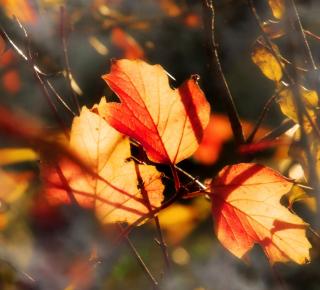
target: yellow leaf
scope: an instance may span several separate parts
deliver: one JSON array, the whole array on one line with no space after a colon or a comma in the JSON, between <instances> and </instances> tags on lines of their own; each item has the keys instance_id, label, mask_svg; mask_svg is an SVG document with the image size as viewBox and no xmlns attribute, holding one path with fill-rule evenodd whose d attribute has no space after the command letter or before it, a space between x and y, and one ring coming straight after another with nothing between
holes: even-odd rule
<instances>
[{"instance_id":1,"label":"yellow leaf","mask_svg":"<svg viewBox=\"0 0 320 290\"><path fill-rule=\"evenodd\" d=\"M165 230L166 234L166 240L169 244L173 245L177 245L187 236L188 236L200 221L203 220L209 216L211 207L209 202L203 198L196 198L191 205L174 204L168 208L162 210L159 214L159 218L161 223L161 227Z\"/></svg>"},{"instance_id":2,"label":"yellow leaf","mask_svg":"<svg viewBox=\"0 0 320 290\"><path fill-rule=\"evenodd\" d=\"M293 141L290 147L289 152L289 156L295 161L300 162L301 166L303 169L306 180L310 183L312 183L312 180L310 180L310 169L309 164L310 160L308 160L306 153L306 148L303 148L300 141L300 131L298 131L294 134L293 139ZM312 168L316 171L315 174L317 174L318 178L320 177L320 146L319 139L318 135L313 132L307 134L307 137L310 141L310 146L309 148L310 152L314 159L314 168L312 165Z\"/></svg>"},{"instance_id":3,"label":"yellow leaf","mask_svg":"<svg viewBox=\"0 0 320 290\"><path fill-rule=\"evenodd\" d=\"M4 149L0 149L0 166L8 165L16 163L20 163L25 162L34 161L38 160L38 156L34 150L27 148L2 148Z\"/></svg>"},{"instance_id":4,"label":"yellow leaf","mask_svg":"<svg viewBox=\"0 0 320 290\"><path fill-rule=\"evenodd\" d=\"M294 97L291 88L285 85L286 84L282 84L279 88L279 94L278 92L280 98L278 102L280 106L282 113L297 123L298 123L298 118L294 101ZM302 86L299 86L299 93L302 101L311 119L316 123L317 114L318 96L316 92L317 91L309 90ZM305 115L303 120L305 129L309 133L312 129L312 125Z\"/></svg>"},{"instance_id":5,"label":"yellow leaf","mask_svg":"<svg viewBox=\"0 0 320 290\"><path fill-rule=\"evenodd\" d=\"M282 79L282 69L279 63L275 57L270 50L257 41L256 44L251 55L252 60L259 68L265 76L271 80L278 82ZM278 48L274 45L273 49L277 52L278 52Z\"/></svg>"},{"instance_id":6,"label":"yellow leaf","mask_svg":"<svg viewBox=\"0 0 320 290\"><path fill-rule=\"evenodd\" d=\"M285 11L285 0L268 0L270 8L271 8L273 15L275 18L280 19L282 18Z\"/></svg>"},{"instance_id":7,"label":"yellow leaf","mask_svg":"<svg viewBox=\"0 0 320 290\"><path fill-rule=\"evenodd\" d=\"M13 172L7 172L3 170L0 170L0 182L1 186L0 195L0 230L4 229L10 222L16 214L16 210L10 210L13 209L13 204L21 199L28 188L30 184L30 181L33 175L32 173L26 172L19 173Z\"/></svg>"},{"instance_id":8,"label":"yellow leaf","mask_svg":"<svg viewBox=\"0 0 320 290\"><path fill-rule=\"evenodd\" d=\"M32 174L30 173L9 173L2 170L0 170L0 182L1 186L0 197L1 200L7 203L12 203L19 199L26 190L28 188Z\"/></svg>"},{"instance_id":9,"label":"yellow leaf","mask_svg":"<svg viewBox=\"0 0 320 290\"><path fill-rule=\"evenodd\" d=\"M308 194L300 187L296 185L295 185L290 192L286 195L288 200L288 207L291 208L295 202L300 202L307 206L312 212L316 213L316 198Z\"/></svg>"}]
</instances>

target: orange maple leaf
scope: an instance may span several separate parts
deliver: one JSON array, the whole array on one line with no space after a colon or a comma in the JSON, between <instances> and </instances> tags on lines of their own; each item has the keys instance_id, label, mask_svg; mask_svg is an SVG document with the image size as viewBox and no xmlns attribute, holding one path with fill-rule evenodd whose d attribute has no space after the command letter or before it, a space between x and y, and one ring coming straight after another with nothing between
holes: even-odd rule
<instances>
[{"instance_id":1,"label":"orange maple leaf","mask_svg":"<svg viewBox=\"0 0 320 290\"><path fill-rule=\"evenodd\" d=\"M169 85L168 76L164 69L159 65L150 65L140 60L127 60L123 59L112 63L111 72L103 76L103 78L120 99L122 103L108 103L105 110L99 112L106 120L110 125L119 131L133 138L142 144L150 160L160 163L174 164L190 156L194 153L202 139L203 131L209 122L210 108L204 94L198 85L195 76L186 81L177 89L172 89Z\"/></svg>"},{"instance_id":2,"label":"orange maple leaf","mask_svg":"<svg viewBox=\"0 0 320 290\"><path fill-rule=\"evenodd\" d=\"M212 211L215 222L215 228L216 234L221 243L232 253L239 258L242 258L253 246L256 243L260 245L271 263L293 261L299 264L307 263L310 259L309 252L311 246L306 236L306 229L308 225L300 218L292 213L285 207L280 204L281 197L289 191L293 184L277 172L267 167L261 165L250 163L242 163L234 165L227 166L222 169L211 184Z\"/></svg>"},{"instance_id":3,"label":"orange maple leaf","mask_svg":"<svg viewBox=\"0 0 320 290\"><path fill-rule=\"evenodd\" d=\"M84 168L66 158L62 158L58 164L43 164L42 169L45 182L44 193L52 204L75 203L88 208L94 208L97 216L103 223L122 222L133 223L153 209L160 206L163 199L163 186L160 173L153 166L139 165L128 159L131 157L129 139L111 127L97 114L83 107L80 116L75 118L72 125L70 137L70 147L88 166L95 174L90 173ZM104 98L98 106L94 106L93 111L107 106Z\"/></svg>"}]
</instances>

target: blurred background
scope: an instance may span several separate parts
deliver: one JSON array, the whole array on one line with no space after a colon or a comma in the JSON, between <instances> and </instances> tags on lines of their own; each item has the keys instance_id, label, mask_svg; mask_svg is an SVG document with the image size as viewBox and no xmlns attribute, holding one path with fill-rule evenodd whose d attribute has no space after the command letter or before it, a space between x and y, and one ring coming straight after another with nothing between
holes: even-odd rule
<instances>
[{"instance_id":1,"label":"blurred background","mask_svg":"<svg viewBox=\"0 0 320 290\"><path fill-rule=\"evenodd\" d=\"M203 13L202 0L0 0L0 22L2 33L0 40L0 104L14 112L26 114L39 121L48 129L48 135L61 132L61 126L57 121L53 108L57 110L60 119L69 127L73 117L71 111L76 111L74 95L78 96L80 106L91 106L99 101L102 96L113 97L101 76L109 71L111 60L120 58L143 59L153 64L160 63L173 78L170 83L176 87L192 74L200 75L200 84L211 104L213 116L205 137L206 141L190 160L182 161L181 167L202 181L215 175L224 165L235 163L240 158L234 150L232 134L226 112L219 95L219 85L209 72L210 57L203 27ZM109 242L108 231L97 222L91 212L71 207L52 208L38 199L41 186L37 154L28 148L28 143L0 132L0 231L0 290L32 289L36 290L139 289L152 289L152 285L125 243L120 243L115 247ZM191 200L184 200L159 214L172 262L172 273L164 273L164 264L161 250L155 239L155 228L152 221L130 232L130 238L150 270L161 283L163 289L221 290L320 289L320 267L317 242L312 234L309 239L314 242L314 260L304 267L290 264L270 266L262 251L256 246L245 261L238 260L222 247L214 236L210 203L204 196ZM251 131L265 104L275 91L273 82L265 78L251 59L252 49L260 32L254 17L245 0L215 0L216 16L216 38L223 68L246 133ZM255 159L287 174L299 174L299 168L290 172L288 152L289 141L255 154ZM304 27L316 35L320 34L320 2L316 0L296 1ZM271 106L257 137L261 137L281 123L284 117L276 103ZM276 20L267 0L253 1L262 20ZM295 210L309 222L314 215L314 200L308 199ZM319 63L319 40L311 38L315 61ZM166 181L168 197L172 189L172 181ZM34 65L40 73L40 81L34 71Z\"/></svg>"}]
</instances>

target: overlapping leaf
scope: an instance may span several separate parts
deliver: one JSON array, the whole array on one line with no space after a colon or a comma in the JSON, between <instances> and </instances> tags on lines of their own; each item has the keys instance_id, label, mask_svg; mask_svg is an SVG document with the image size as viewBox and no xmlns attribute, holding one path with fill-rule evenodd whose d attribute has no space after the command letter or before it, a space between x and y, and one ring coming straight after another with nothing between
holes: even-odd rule
<instances>
[{"instance_id":1,"label":"overlapping leaf","mask_svg":"<svg viewBox=\"0 0 320 290\"><path fill-rule=\"evenodd\" d=\"M131 157L129 139L109 126L100 116L84 107L80 116L75 118L72 125L70 141L70 146L84 163L88 165L92 172L64 158L57 164L48 164L43 166L43 175L46 181L45 188L45 193L50 201L57 204L73 202L85 207L94 208L97 216L103 223L116 222L125 222L132 223L152 209L161 205L163 187L160 174L153 166L138 165L128 159ZM101 103L93 108L94 111L106 106L105 100L103 98Z\"/></svg>"},{"instance_id":2,"label":"overlapping leaf","mask_svg":"<svg viewBox=\"0 0 320 290\"><path fill-rule=\"evenodd\" d=\"M159 65L151 65L139 60L132 61L128 60L119 60L112 63L111 72L103 77L113 91L119 96L121 103L109 103L104 110L99 110L100 115L104 117L111 126L141 143L146 151L149 158L155 162L170 164L175 164L193 154L201 140L204 128L208 125L210 111L210 107L203 93L194 77L186 81L177 89L173 89L169 86L168 77L163 68Z\"/></svg>"},{"instance_id":3,"label":"overlapping leaf","mask_svg":"<svg viewBox=\"0 0 320 290\"><path fill-rule=\"evenodd\" d=\"M241 259L253 246L256 243L260 245L271 263L293 261L299 264L307 263L310 259L309 252L311 246L306 237L306 232L307 224L300 218L292 213L286 208L280 204L280 198L291 189L292 183L286 179L277 172L267 167L250 163L243 163L234 165L227 166L221 170L216 178L212 181L211 186L212 210L215 223L215 228L216 234L221 243L232 253Z\"/></svg>"}]
</instances>

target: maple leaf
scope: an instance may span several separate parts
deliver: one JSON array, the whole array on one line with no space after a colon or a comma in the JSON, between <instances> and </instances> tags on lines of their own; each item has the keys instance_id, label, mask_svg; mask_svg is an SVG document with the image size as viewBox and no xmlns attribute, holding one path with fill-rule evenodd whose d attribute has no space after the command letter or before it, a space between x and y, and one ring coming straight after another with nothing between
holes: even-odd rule
<instances>
[{"instance_id":1,"label":"maple leaf","mask_svg":"<svg viewBox=\"0 0 320 290\"><path fill-rule=\"evenodd\" d=\"M309 250L312 247L306 237L306 229L308 225L300 218L292 213L286 208L280 204L280 198L292 188L292 183L277 172L267 167L252 163L242 163L224 167L219 173L217 177L212 181L211 186L212 211L215 222L215 228L216 234L221 243L232 253L239 258L242 258L253 246L256 243L260 245L271 263L293 261L299 264L307 263L310 259Z\"/></svg>"},{"instance_id":2,"label":"maple leaf","mask_svg":"<svg viewBox=\"0 0 320 290\"><path fill-rule=\"evenodd\" d=\"M104 110L100 110L99 114L104 117L109 124L116 129L141 143L145 150L150 160L160 163L174 164L190 156L194 153L202 139L203 131L209 122L210 108L204 94L198 85L195 76L186 81L177 89L172 89L169 85L167 73L160 65L150 65L140 60L126 60L124 59L112 62L111 72L103 76L103 78L120 99L122 103L108 103Z\"/></svg>"},{"instance_id":3,"label":"maple leaf","mask_svg":"<svg viewBox=\"0 0 320 290\"><path fill-rule=\"evenodd\" d=\"M80 116L75 118L72 125L70 137L70 148L92 169L94 174L65 158L55 165L51 164L44 164L42 170L45 181L45 194L52 204L77 203L81 206L94 209L98 218L104 223L121 222L133 223L151 210L161 205L163 186L160 173L153 166L139 165L129 159L131 155L129 139L111 127L97 114L83 106ZM92 111L97 111L99 107L103 107L107 105L104 98L99 105L94 107Z\"/></svg>"}]
</instances>

